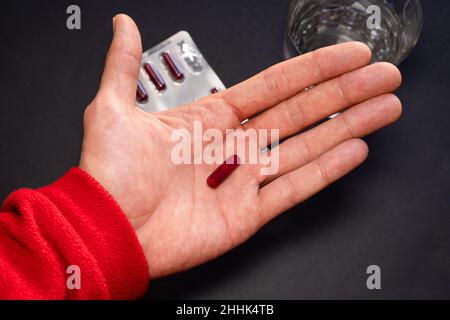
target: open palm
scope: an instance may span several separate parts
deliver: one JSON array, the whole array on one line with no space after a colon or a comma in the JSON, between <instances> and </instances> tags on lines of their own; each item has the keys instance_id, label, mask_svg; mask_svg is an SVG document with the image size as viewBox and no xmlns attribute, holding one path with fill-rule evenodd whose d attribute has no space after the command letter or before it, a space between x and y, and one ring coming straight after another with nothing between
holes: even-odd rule
<instances>
[{"instance_id":1,"label":"open palm","mask_svg":"<svg viewBox=\"0 0 450 320\"><path fill-rule=\"evenodd\" d=\"M121 207L135 229L148 261L150 277L158 277L187 269L216 257L242 243L273 218L306 199L349 172L365 160L367 153L367 145L360 138L395 121L401 115L401 103L391 92L400 85L401 77L396 67L386 63L367 66L371 57L370 50L362 43L347 43L318 50L276 65L231 88L184 106L158 113L147 113L135 107L136 82L140 66L142 50L139 32L133 21L125 15L117 15L114 22L114 35L98 94L85 113L85 132L80 167L97 179L112 195ZM279 170L275 175L267 176L261 174L260 165L242 164L218 189L210 189L205 180L217 166L208 164L176 165L170 158L175 142L170 139L173 130L183 128L192 132L195 121L201 121L204 130L214 128L224 132L228 129L279 129L280 138L287 139L279 145ZM339 111L343 111L340 115L307 131L305 129ZM312 90L303 90L313 85Z\"/></svg>"}]
</instances>

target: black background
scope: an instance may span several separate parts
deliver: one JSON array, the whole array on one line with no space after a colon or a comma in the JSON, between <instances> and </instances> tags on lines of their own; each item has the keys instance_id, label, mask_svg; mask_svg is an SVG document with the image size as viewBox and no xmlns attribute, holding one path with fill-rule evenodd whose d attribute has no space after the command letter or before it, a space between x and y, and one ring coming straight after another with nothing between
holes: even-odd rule
<instances>
[{"instance_id":1,"label":"black background","mask_svg":"<svg viewBox=\"0 0 450 320\"><path fill-rule=\"evenodd\" d=\"M147 298L240 299L387 298L450 298L450 138L448 132L450 117L450 61L450 2L445 0L424 0L424 29L418 46L401 66L404 82L398 93L404 104L404 115L398 123L366 139L372 149L367 162L347 177L313 198L278 218L245 244L215 261L181 274L151 282ZM281 60L286 3L280 0L200 1L54 1L16 1L2 2L0 27L0 198L5 199L10 192L20 187L37 187L50 183L78 162L82 137L82 115L85 107L95 95L111 35L111 19L114 14L124 12L134 17L141 30L144 50L182 29L188 30L225 85L230 86ZM374 263L382 268L382 291L369 291L366 287L366 267ZM66 8L71 4L80 5L82 12L82 31L69 31L66 27Z\"/></svg>"}]
</instances>

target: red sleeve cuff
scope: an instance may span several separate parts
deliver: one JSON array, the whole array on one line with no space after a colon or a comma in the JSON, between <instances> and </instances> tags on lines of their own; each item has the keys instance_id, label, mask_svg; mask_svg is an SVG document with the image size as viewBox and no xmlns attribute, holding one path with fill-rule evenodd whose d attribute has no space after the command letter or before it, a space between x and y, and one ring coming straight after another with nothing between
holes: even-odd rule
<instances>
[{"instance_id":1,"label":"red sleeve cuff","mask_svg":"<svg viewBox=\"0 0 450 320\"><path fill-rule=\"evenodd\" d=\"M79 243L75 247L79 249L81 254L75 254L69 263L80 266L81 272L81 288L78 293L80 298L89 298L89 288L94 286L96 292L103 287L104 298L117 299L129 299L142 297L147 289L149 279L147 262L134 230L119 206L109 193L93 178L85 172L78 168L73 168L68 173L51 185L38 190L52 201L63 214L70 227L70 232L74 232L74 242ZM79 257L82 261L74 261ZM82 265L87 269L84 271Z\"/></svg>"}]
</instances>

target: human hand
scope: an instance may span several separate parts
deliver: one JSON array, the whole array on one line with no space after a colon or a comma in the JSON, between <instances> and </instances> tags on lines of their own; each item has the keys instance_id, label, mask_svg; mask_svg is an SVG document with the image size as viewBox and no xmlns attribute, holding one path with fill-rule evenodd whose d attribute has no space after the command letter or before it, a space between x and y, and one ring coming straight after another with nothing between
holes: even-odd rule
<instances>
[{"instance_id":1,"label":"human hand","mask_svg":"<svg viewBox=\"0 0 450 320\"><path fill-rule=\"evenodd\" d=\"M370 49L361 43L347 43L317 50L274 66L231 88L178 108L156 113L147 113L135 107L136 84L142 55L140 34L134 22L126 15L117 15L114 24L114 35L98 94L85 111L85 131L80 166L102 184L116 200L135 229L149 264L150 277L154 278L185 270L219 256L245 241L264 225L283 212L307 199L361 164L367 156L368 148L360 138L395 121L401 115L401 102L391 93L401 84L401 75L395 66L385 63L367 66L371 57ZM214 128L222 130L236 128L247 129L279 129L280 138L289 138L279 145L279 170L275 175L263 176L258 165L242 164L218 189L212 189L206 185L206 179L217 166L209 164L175 165L170 158L175 142L170 139L174 130L184 128L192 132L194 121L202 121L203 129ZM337 112L344 110L340 115L300 134L295 134ZM316 87L304 92L311 84ZM242 125L242 121L249 118L248 122Z\"/></svg>"}]
</instances>

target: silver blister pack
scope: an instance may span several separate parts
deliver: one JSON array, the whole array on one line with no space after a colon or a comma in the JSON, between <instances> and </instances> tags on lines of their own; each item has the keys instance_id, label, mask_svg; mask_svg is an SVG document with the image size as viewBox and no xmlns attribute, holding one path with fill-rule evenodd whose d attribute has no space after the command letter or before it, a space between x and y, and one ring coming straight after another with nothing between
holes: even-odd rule
<instances>
[{"instance_id":1,"label":"silver blister pack","mask_svg":"<svg viewBox=\"0 0 450 320\"><path fill-rule=\"evenodd\" d=\"M200 98L225 89L225 87L219 78L203 56L187 31L180 31L179 32L151 49L143 53L139 77L136 103L138 107L148 112L157 111L161 111L194 101Z\"/></svg>"}]
</instances>

